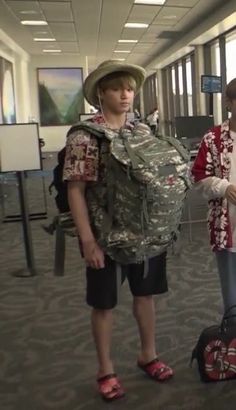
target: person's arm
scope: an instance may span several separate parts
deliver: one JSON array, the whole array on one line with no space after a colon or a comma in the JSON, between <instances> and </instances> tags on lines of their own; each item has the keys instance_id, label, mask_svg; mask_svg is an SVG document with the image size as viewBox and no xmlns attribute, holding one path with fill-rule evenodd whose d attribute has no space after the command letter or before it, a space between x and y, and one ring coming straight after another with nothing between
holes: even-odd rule
<instances>
[{"instance_id":1,"label":"person's arm","mask_svg":"<svg viewBox=\"0 0 236 410\"><path fill-rule=\"evenodd\" d=\"M211 199L222 198L226 196L226 192L231 185L229 181L225 179L223 179L213 176L209 177L208 177L201 180L196 183L195 188L198 192L202 194L205 199L209 200Z\"/></svg>"},{"instance_id":2,"label":"person's arm","mask_svg":"<svg viewBox=\"0 0 236 410\"><path fill-rule=\"evenodd\" d=\"M101 248L97 243L92 231L89 218L88 210L85 197L85 191L86 183L81 181L68 181L68 198L69 204L73 219L75 223L79 236L82 245L83 255L87 264L88 265L94 268L99 269L104 267L104 254Z\"/></svg>"},{"instance_id":3,"label":"person's arm","mask_svg":"<svg viewBox=\"0 0 236 410\"><path fill-rule=\"evenodd\" d=\"M96 182L98 177L98 165L99 152L96 140L92 140L91 136L84 131L79 131L68 136L67 140L63 175L63 179L67 181L68 193L68 200L73 219L75 223L82 247L82 252L87 265L98 269L104 267L104 254L103 252L97 243L91 228L85 194L86 184L90 181ZM91 165L91 157L87 158L87 152L89 151L89 147L93 147L94 157L94 162L92 167Z\"/></svg>"},{"instance_id":4,"label":"person's arm","mask_svg":"<svg viewBox=\"0 0 236 410\"><path fill-rule=\"evenodd\" d=\"M207 134L203 139L199 148L198 153L193 165L192 170L192 174L195 184L195 189L197 190L208 200L219 198L226 198L233 203L236 204L236 186L232 184L225 178L220 178L215 176L214 167L212 156L209 146L206 140L210 136Z\"/></svg>"}]
</instances>

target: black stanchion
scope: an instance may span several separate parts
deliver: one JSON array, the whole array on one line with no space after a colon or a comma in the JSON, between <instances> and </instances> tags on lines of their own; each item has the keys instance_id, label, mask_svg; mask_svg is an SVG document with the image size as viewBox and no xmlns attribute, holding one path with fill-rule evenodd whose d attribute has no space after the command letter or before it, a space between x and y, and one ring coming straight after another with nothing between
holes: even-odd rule
<instances>
[{"instance_id":1,"label":"black stanchion","mask_svg":"<svg viewBox=\"0 0 236 410\"><path fill-rule=\"evenodd\" d=\"M27 268L17 271L12 275L19 277L31 277L37 274L35 266L32 238L29 214L28 200L26 191L25 172L23 171L18 171L17 176L19 191L21 214L23 231L25 252L27 264Z\"/></svg>"},{"instance_id":2,"label":"black stanchion","mask_svg":"<svg viewBox=\"0 0 236 410\"><path fill-rule=\"evenodd\" d=\"M209 93L209 115L212 116L213 116L214 111L213 106L213 93Z\"/></svg>"}]
</instances>

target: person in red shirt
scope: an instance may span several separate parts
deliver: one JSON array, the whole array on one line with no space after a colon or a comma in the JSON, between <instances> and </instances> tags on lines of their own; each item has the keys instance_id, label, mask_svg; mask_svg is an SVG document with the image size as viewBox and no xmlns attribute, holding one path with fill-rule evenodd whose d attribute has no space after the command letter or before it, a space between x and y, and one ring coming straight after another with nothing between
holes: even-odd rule
<instances>
[{"instance_id":1,"label":"person in red shirt","mask_svg":"<svg viewBox=\"0 0 236 410\"><path fill-rule=\"evenodd\" d=\"M92 308L92 330L95 342L98 360L98 369L97 382L99 391L105 400L113 400L124 396L124 390L115 372L110 353L113 317L113 309L117 302L117 293L116 262L106 255L98 243L95 234L92 230L85 196L86 186L102 182L106 171L106 160L109 153L109 141L101 139L99 145L97 138L86 131L82 130L73 133L67 138L66 155L64 169L64 179L68 181L68 195L71 212L80 237L82 252L86 263L87 295L87 302ZM127 278L134 298L133 305L133 310L139 329L141 344L141 348L138 358L138 366L148 374L153 380L160 381L169 379L173 374L172 369L158 359L155 344L155 315L153 295L167 291L166 266L166 253L149 259L148 277L143 277L143 264L133 264L122 266L122 279ZM86 78L84 85L84 94L89 103L101 110L91 120L111 129L131 128L135 126L126 120L127 114L132 106L135 93L139 91L145 79L145 72L143 68L134 65L124 64L118 61L111 60L104 62Z\"/></svg>"},{"instance_id":2,"label":"person in red shirt","mask_svg":"<svg viewBox=\"0 0 236 410\"><path fill-rule=\"evenodd\" d=\"M220 280L225 312L230 308L236 304L236 198L236 77L226 86L226 102L227 110L231 113L231 117L221 125L215 127L207 132L202 141L192 169L192 174L198 190L209 200L209 206L208 224L210 235L210 241L213 251L215 251ZM236 315L236 308L231 313Z\"/></svg>"}]
</instances>

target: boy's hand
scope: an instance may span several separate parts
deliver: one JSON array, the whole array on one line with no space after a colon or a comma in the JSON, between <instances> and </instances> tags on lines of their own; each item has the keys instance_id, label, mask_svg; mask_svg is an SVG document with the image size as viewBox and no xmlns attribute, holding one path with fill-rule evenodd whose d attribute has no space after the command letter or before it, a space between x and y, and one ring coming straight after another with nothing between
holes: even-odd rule
<instances>
[{"instance_id":1,"label":"boy's hand","mask_svg":"<svg viewBox=\"0 0 236 410\"><path fill-rule=\"evenodd\" d=\"M91 240L89 241L82 242L82 244L83 252L86 264L91 267L97 269L101 269L105 267L104 258L104 253L100 247L95 240Z\"/></svg>"},{"instance_id":2,"label":"boy's hand","mask_svg":"<svg viewBox=\"0 0 236 410\"><path fill-rule=\"evenodd\" d=\"M225 192L225 198L229 201L235 205L236 205L236 186L232 184L230 184L227 188Z\"/></svg>"}]
</instances>

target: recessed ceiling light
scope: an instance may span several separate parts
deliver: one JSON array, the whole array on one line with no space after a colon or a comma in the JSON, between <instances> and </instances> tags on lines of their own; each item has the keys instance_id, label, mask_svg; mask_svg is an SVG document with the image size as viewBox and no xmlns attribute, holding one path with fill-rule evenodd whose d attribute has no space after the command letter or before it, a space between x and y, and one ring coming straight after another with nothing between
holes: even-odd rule
<instances>
[{"instance_id":1,"label":"recessed ceiling light","mask_svg":"<svg viewBox=\"0 0 236 410\"><path fill-rule=\"evenodd\" d=\"M30 25L34 26L38 25L42 26L40 25L47 25L49 24L45 21L43 20L24 20L20 22L22 23L20 24L26 25Z\"/></svg>"},{"instance_id":2,"label":"recessed ceiling light","mask_svg":"<svg viewBox=\"0 0 236 410\"><path fill-rule=\"evenodd\" d=\"M24 10L19 12L21 13L19 14L27 14L31 15L38 14L37 11L31 10Z\"/></svg>"},{"instance_id":3,"label":"recessed ceiling light","mask_svg":"<svg viewBox=\"0 0 236 410\"><path fill-rule=\"evenodd\" d=\"M49 34L48 31L35 31L34 34L38 34L37 35L39 34L42 35Z\"/></svg>"},{"instance_id":4,"label":"recessed ceiling light","mask_svg":"<svg viewBox=\"0 0 236 410\"><path fill-rule=\"evenodd\" d=\"M59 49L44 49L43 52L48 53L59 53L62 51Z\"/></svg>"},{"instance_id":5,"label":"recessed ceiling light","mask_svg":"<svg viewBox=\"0 0 236 410\"><path fill-rule=\"evenodd\" d=\"M125 26L127 28L147 28L149 25L150 24L144 23L126 23Z\"/></svg>"},{"instance_id":6,"label":"recessed ceiling light","mask_svg":"<svg viewBox=\"0 0 236 410\"><path fill-rule=\"evenodd\" d=\"M165 0L135 0L134 3L137 4L153 5L162 5L167 1Z\"/></svg>"},{"instance_id":7,"label":"recessed ceiling light","mask_svg":"<svg viewBox=\"0 0 236 410\"><path fill-rule=\"evenodd\" d=\"M127 40L123 39L125 40L121 39L117 41L120 43L136 43L139 41L137 40Z\"/></svg>"},{"instance_id":8,"label":"recessed ceiling light","mask_svg":"<svg viewBox=\"0 0 236 410\"><path fill-rule=\"evenodd\" d=\"M178 17L175 15L166 15L168 16L164 16L161 18L172 20L170 19L175 19Z\"/></svg>"},{"instance_id":9,"label":"recessed ceiling light","mask_svg":"<svg viewBox=\"0 0 236 410\"><path fill-rule=\"evenodd\" d=\"M125 61L125 58L117 58L115 59L112 60L119 61Z\"/></svg>"},{"instance_id":10,"label":"recessed ceiling light","mask_svg":"<svg viewBox=\"0 0 236 410\"><path fill-rule=\"evenodd\" d=\"M39 42L54 42L57 40L54 38L34 38L34 41Z\"/></svg>"},{"instance_id":11,"label":"recessed ceiling light","mask_svg":"<svg viewBox=\"0 0 236 410\"><path fill-rule=\"evenodd\" d=\"M114 50L114 53L129 53L132 51L128 50Z\"/></svg>"}]
</instances>

